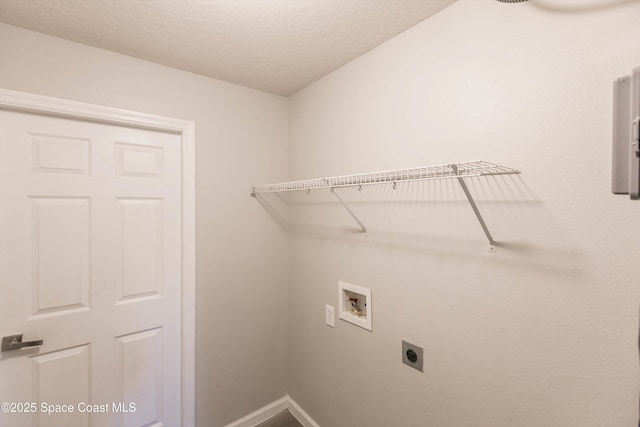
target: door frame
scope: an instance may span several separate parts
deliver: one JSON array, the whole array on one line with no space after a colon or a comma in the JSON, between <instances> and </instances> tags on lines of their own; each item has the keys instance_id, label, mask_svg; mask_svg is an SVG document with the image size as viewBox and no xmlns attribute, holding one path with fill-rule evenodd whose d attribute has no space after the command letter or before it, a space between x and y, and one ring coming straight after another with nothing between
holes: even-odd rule
<instances>
[{"instance_id":1,"label":"door frame","mask_svg":"<svg viewBox=\"0 0 640 427\"><path fill-rule=\"evenodd\" d=\"M115 108L32 94L0 88L0 110L21 111L42 114L50 116L86 120L94 122L161 131L181 135L181 163L182 219L182 245L181 324L181 418L183 427L195 426L195 126L194 122Z\"/></svg>"}]
</instances>

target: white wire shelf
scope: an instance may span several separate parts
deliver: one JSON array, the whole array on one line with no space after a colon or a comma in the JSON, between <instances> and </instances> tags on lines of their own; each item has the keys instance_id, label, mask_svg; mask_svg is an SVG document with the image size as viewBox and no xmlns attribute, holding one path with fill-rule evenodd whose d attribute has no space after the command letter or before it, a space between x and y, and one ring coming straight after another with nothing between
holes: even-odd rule
<instances>
[{"instance_id":1,"label":"white wire shelf","mask_svg":"<svg viewBox=\"0 0 640 427\"><path fill-rule=\"evenodd\" d=\"M351 175L311 179L253 186L251 188L251 195L254 196L259 193L298 191L304 191L316 189L348 187L378 184L425 180L431 180L513 174L520 174L519 170L484 161L477 160L471 161L386 171Z\"/></svg>"},{"instance_id":2,"label":"white wire shelf","mask_svg":"<svg viewBox=\"0 0 640 427\"><path fill-rule=\"evenodd\" d=\"M391 183L395 186L399 182L447 179L457 179L483 231L489 242L489 251L495 252L496 244L465 182L465 178L498 175L520 174L519 170L480 160L471 161L378 172L350 175L303 180L271 184L251 186L251 196L256 197L260 193L266 193L296 191L305 191L309 192L314 189L329 188L343 206L357 223L366 236L367 229L357 216L341 198L336 191L337 188L356 186L360 188L365 185L384 184Z\"/></svg>"}]
</instances>

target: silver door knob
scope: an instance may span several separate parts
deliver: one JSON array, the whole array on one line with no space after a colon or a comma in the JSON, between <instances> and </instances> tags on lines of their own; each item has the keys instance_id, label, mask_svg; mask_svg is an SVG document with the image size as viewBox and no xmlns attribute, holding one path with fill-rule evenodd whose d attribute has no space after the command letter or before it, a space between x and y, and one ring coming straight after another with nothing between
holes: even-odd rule
<instances>
[{"instance_id":1,"label":"silver door knob","mask_svg":"<svg viewBox=\"0 0 640 427\"><path fill-rule=\"evenodd\" d=\"M23 334L14 335L6 336L2 338L1 351L3 352L7 351L16 350L26 347L30 347L43 345L43 340L26 341L22 342Z\"/></svg>"}]
</instances>

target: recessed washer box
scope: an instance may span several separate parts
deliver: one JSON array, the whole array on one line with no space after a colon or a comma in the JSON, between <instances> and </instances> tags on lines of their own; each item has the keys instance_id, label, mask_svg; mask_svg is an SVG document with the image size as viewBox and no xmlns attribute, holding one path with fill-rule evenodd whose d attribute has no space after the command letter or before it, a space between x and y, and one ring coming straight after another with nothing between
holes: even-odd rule
<instances>
[{"instance_id":1,"label":"recessed washer box","mask_svg":"<svg viewBox=\"0 0 640 427\"><path fill-rule=\"evenodd\" d=\"M340 281L338 282L339 292L339 315L340 319L347 321L372 332L372 305L371 290L366 288Z\"/></svg>"}]
</instances>

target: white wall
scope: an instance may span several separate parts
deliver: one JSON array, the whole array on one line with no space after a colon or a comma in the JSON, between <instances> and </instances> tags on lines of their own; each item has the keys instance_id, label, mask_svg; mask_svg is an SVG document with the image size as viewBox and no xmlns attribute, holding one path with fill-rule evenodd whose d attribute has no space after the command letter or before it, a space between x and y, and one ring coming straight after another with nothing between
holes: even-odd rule
<instances>
[{"instance_id":1,"label":"white wall","mask_svg":"<svg viewBox=\"0 0 640 427\"><path fill-rule=\"evenodd\" d=\"M462 0L291 97L289 167L291 180L484 158L522 170L522 176L473 179L469 184L500 247L494 255L486 251L486 240L455 181L415 184L341 191L371 231L366 239L357 233L355 223L326 191L292 196L290 259L290 346L289 393L321 426L375 426L597 427L636 425L638 414L638 314L640 286L640 204L610 193L612 81L640 64L640 2L599 1L620 6L568 13L543 6L556 4L579 8L578 2L559 0L507 5L491 0ZM337 305L337 280L372 288L375 311L372 333L338 320L335 329L324 326L324 304ZM425 346L424 375L401 364L401 339Z\"/></svg>"},{"instance_id":2,"label":"white wall","mask_svg":"<svg viewBox=\"0 0 640 427\"><path fill-rule=\"evenodd\" d=\"M250 185L258 180L285 180L287 175L287 99L79 44L0 24L0 87L196 121L197 270L196 417L198 426L221 426L285 395L286 326L287 282L287 234L255 200L248 196Z\"/></svg>"}]
</instances>

